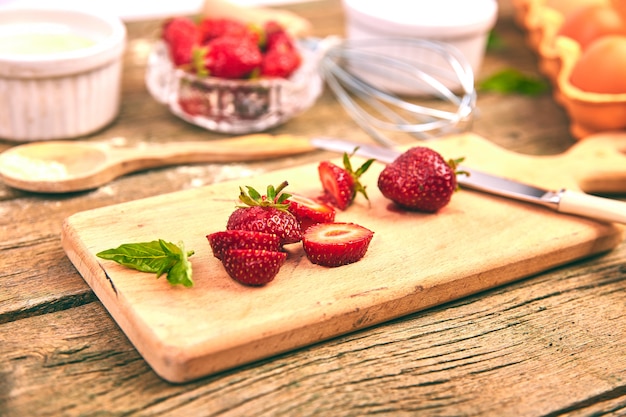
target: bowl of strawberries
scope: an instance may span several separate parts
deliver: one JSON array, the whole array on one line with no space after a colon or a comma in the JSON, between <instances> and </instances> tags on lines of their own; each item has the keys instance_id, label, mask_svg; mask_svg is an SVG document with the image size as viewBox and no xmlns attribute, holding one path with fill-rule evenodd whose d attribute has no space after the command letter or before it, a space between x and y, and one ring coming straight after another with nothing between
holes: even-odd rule
<instances>
[{"instance_id":1,"label":"bowl of strawberries","mask_svg":"<svg viewBox=\"0 0 626 417\"><path fill-rule=\"evenodd\" d=\"M149 56L146 74L146 84L149 92L156 100L166 105L172 113L186 121L211 131L230 134L242 134L262 131L281 124L310 108L318 98L323 88L323 82L319 74L317 53L297 41L277 22L267 22L262 26L249 24L228 18L215 18L203 17L198 20L185 17L175 17L164 22L160 39L154 46Z\"/></svg>"}]
</instances>

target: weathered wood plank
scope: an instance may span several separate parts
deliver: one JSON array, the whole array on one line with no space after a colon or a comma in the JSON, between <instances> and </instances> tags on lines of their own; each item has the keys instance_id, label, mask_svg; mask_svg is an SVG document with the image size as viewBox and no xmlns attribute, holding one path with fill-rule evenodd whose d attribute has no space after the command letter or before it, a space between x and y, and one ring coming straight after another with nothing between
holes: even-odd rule
<instances>
[{"instance_id":1,"label":"weathered wood plank","mask_svg":"<svg viewBox=\"0 0 626 417\"><path fill-rule=\"evenodd\" d=\"M573 271L566 267L518 283L301 350L184 385L171 385L158 378L147 366L97 302L62 311L2 324L3 334L13 335L2 342L0 400L4 407L2 415L119 415L188 415L204 409L207 415L222 416L247 415L360 415L379 412L400 414L441 415L454 408L456 415L546 415L589 411L589 397L600 400L599 409L618 409L624 405L626 351L623 302L626 292L622 252L613 252L584 262L584 267Z\"/></svg>"}]
</instances>

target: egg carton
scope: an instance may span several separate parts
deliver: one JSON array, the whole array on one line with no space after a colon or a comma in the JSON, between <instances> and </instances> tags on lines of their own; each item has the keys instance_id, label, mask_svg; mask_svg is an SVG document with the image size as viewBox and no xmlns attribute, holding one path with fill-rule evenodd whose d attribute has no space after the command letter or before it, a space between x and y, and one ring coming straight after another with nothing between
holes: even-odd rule
<instances>
[{"instance_id":1,"label":"egg carton","mask_svg":"<svg viewBox=\"0 0 626 417\"><path fill-rule=\"evenodd\" d=\"M554 100L565 109L570 120L570 131L573 137L579 140L596 133L609 131L626 130L626 94L603 94L586 92L572 85L569 80L573 68L582 53L578 43L566 37L558 36L558 31L564 21L567 11L554 9L548 5L548 0L510 0L514 10L515 22L525 31L527 44L538 55L538 70L549 79L553 87ZM603 3L603 0L592 0L592 2Z\"/></svg>"}]
</instances>

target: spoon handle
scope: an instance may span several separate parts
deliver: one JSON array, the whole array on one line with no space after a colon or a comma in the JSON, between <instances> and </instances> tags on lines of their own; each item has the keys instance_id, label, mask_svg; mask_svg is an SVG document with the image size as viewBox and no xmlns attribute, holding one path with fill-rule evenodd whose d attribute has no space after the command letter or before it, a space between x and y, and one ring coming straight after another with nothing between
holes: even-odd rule
<instances>
[{"instance_id":1,"label":"spoon handle","mask_svg":"<svg viewBox=\"0 0 626 417\"><path fill-rule=\"evenodd\" d=\"M263 160L305 153L315 150L306 137L291 135L253 134L239 137L204 141L171 143L119 149L110 149L110 163L117 166L117 174L128 173L139 170L177 164L209 162L221 163L226 162L238 162Z\"/></svg>"}]
</instances>

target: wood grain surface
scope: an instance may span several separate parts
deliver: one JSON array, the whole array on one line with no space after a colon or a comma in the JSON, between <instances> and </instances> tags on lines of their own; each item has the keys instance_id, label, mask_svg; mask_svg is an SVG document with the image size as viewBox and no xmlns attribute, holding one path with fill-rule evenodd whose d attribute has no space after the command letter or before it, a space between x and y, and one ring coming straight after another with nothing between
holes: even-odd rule
<instances>
[{"instance_id":1,"label":"wood grain surface","mask_svg":"<svg viewBox=\"0 0 626 417\"><path fill-rule=\"evenodd\" d=\"M239 186L251 185L258 189L287 180L290 190L313 198L321 194L316 163L255 176L253 185L236 180L79 213L67 218L61 238L65 252L139 351L158 374L171 382L183 382L247 363L470 295L541 271L614 248L623 240L621 227L555 213L544 208L464 190L456 194L450 204L436 214L411 213L397 209L379 193L376 183L382 164L374 165L362 179L369 192L371 204L359 200L347 210L338 214L336 220L360 224L376 232L366 257L357 263L337 268L324 268L308 262L300 244L288 245L288 260L272 283L262 288L245 287L230 279L210 250L205 235L225 229L226 222L236 205ZM554 189L575 188L579 148L586 155L585 168L592 173L603 171L607 178L626 178L625 158L616 151L626 143L626 136L608 136L579 143L566 154L545 159L513 154L472 133L441 138L429 144L448 158L465 157L467 166L486 170ZM173 288L165 281L95 257L95 253L127 243L147 242L158 239L184 243L196 252L191 260L197 285L192 290ZM622 157L621 165L607 162ZM364 161L355 159L356 167Z\"/></svg>"},{"instance_id":2,"label":"wood grain surface","mask_svg":"<svg viewBox=\"0 0 626 417\"><path fill-rule=\"evenodd\" d=\"M626 412L626 244L622 242L613 250L486 291L263 360L183 384L171 384L154 373L64 253L60 240L63 219L78 212L236 179L247 182L267 172L315 162L334 155L319 152L275 160L227 164L202 164L149 170L120 178L94 191L61 195L30 194L0 184L0 406L0 415L9 417L38 416L259 416L263 417L388 415L397 416L620 416ZM124 138L129 145L223 138L177 119L150 97L144 85L145 62L161 20L128 22L129 44L125 55L121 113L112 125L86 139L96 141ZM478 95L478 114L470 130L509 150L524 154L549 156L563 153L576 142L569 132L569 119L548 92L537 96L509 95L480 91ZM514 24L510 1L502 0L493 45L488 51L477 80L511 66L531 76L539 76L536 58L526 45L525 34ZM270 133L335 136L368 142L369 138L351 120L327 90L312 109ZM310 19L315 37L343 33L343 14L339 0L296 3L288 8ZM0 141L0 151L15 145Z\"/></svg>"}]
</instances>

